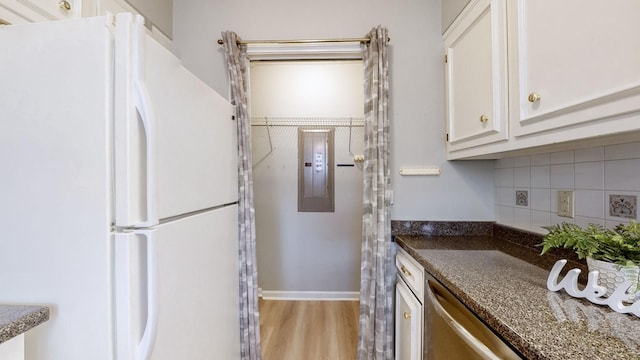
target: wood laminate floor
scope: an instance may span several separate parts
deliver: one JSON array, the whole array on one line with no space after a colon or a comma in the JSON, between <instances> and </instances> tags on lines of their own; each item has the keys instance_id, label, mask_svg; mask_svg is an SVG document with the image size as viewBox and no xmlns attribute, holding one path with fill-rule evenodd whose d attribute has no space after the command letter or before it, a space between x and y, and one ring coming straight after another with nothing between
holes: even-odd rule
<instances>
[{"instance_id":1,"label":"wood laminate floor","mask_svg":"<svg viewBox=\"0 0 640 360\"><path fill-rule=\"evenodd\" d=\"M259 299L259 306L262 356L263 360L352 360L356 358L357 348L359 308L359 301L302 301L268 300Z\"/></svg>"}]
</instances>

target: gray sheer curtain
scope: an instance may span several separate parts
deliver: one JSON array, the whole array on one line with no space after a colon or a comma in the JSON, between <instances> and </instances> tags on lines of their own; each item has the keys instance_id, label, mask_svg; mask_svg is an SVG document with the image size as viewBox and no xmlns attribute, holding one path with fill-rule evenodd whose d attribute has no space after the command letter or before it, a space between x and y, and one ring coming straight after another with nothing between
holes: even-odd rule
<instances>
[{"instance_id":1,"label":"gray sheer curtain","mask_svg":"<svg viewBox=\"0 0 640 360\"><path fill-rule=\"evenodd\" d=\"M249 63L246 52L246 46L237 44L238 37L235 33L227 31L222 34L231 87L231 101L236 107L236 115L238 143L238 174L239 196L239 271L241 360L261 360L258 302L255 224L255 213L253 191L250 122L248 114L248 69Z\"/></svg>"},{"instance_id":2,"label":"gray sheer curtain","mask_svg":"<svg viewBox=\"0 0 640 360\"><path fill-rule=\"evenodd\" d=\"M358 360L380 359L393 360L394 325L393 320L393 264L391 255L390 206L390 175L388 159L389 155L389 121L388 117L389 93L387 46L388 30L379 26L371 30L368 36L371 40L363 49L365 88L365 145L363 213L363 230L359 329Z\"/></svg>"}]
</instances>

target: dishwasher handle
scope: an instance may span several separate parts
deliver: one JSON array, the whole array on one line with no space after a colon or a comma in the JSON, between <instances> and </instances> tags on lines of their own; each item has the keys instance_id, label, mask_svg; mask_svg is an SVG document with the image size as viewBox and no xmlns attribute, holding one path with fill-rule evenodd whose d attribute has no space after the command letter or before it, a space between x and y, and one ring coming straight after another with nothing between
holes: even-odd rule
<instances>
[{"instance_id":1,"label":"dishwasher handle","mask_svg":"<svg viewBox=\"0 0 640 360\"><path fill-rule=\"evenodd\" d=\"M429 302L430 302L437 313L466 344L484 360L502 360L498 356L473 335L452 316L446 310L439 301L434 293L438 291L436 288L435 290L429 281L426 287L426 295Z\"/></svg>"}]
</instances>

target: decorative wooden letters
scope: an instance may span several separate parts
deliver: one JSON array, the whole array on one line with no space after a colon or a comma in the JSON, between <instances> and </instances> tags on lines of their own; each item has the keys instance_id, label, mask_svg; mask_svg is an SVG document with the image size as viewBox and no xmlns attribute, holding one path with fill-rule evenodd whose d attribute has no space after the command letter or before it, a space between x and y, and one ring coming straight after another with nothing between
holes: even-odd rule
<instances>
[{"instance_id":1,"label":"decorative wooden letters","mask_svg":"<svg viewBox=\"0 0 640 360\"><path fill-rule=\"evenodd\" d=\"M628 296L627 292L632 285L631 281L626 280L616 288L616 290L608 297L603 297L607 292L606 287L598 285L598 281L599 271L589 271L587 284L581 291L578 287L578 276L582 270L578 269L573 269L568 272L562 280L558 281L561 271L568 261L564 259L557 261L554 265L549 275L547 282L547 288L552 291L558 291L564 288L570 296L578 298L585 298L594 304L603 305L607 305L613 310L619 313L632 313L640 318L640 301L636 301L630 305L625 305L622 300Z\"/></svg>"}]
</instances>

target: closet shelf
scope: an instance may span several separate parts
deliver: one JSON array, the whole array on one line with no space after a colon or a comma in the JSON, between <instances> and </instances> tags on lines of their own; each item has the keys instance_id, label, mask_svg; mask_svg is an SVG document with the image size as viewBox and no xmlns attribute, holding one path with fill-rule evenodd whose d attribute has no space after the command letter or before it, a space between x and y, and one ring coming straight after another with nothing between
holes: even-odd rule
<instances>
[{"instance_id":1,"label":"closet shelf","mask_svg":"<svg viewBox=\"0 0 640 360\"><path fill-rule=\"evenodd\" d=\"M277 126L292 127L303 127L307 126L312 127L364 127L364 118L360 117L355 117L351 118L347 117L251 117L251 126L264 126L273 127Z\"/></svg>"}]
</instances>

